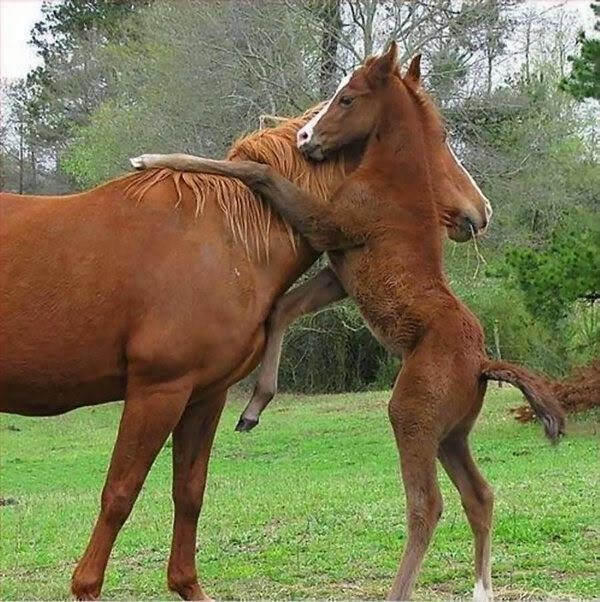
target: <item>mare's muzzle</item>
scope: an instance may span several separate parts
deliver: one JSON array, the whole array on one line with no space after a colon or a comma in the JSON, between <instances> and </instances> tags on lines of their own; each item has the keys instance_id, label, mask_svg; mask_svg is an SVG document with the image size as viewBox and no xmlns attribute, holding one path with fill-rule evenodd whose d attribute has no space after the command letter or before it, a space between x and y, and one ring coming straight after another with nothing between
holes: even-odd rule
<instances>
[{"instance_id":1,"label":"mare's muzzle","mask_svg":"<svg viewBox=\"0 0 600 602\"><path fill-rule=\"evenodd\" d=\"M473 214L465 214L454 220L454 227L451 238L457 242L464 242L472 238L483 234L487 228L488 224L487 217L480 216Z\"/></svg>"}]
</instances>

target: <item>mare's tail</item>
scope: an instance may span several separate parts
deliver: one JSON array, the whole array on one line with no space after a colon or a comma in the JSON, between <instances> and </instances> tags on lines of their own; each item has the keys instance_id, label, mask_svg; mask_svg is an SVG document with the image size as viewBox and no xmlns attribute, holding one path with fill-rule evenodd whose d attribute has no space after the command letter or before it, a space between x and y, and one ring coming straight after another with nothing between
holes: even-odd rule
<instances>
[{"instance_id":1,"label":"mare's tail","mask_svg":"<svg viewBox=\"0 0 600 602\"><path fill-rule=\"evenodd\" d=\"M549 383L543 378L518 365L504 361L488 360L482 371L482 375L489 380L508 382L520 389L537 417L542 422L546 435L553 443L564 433L565 423L565 413L555 396Z\"/></svg>"}]
</instances>

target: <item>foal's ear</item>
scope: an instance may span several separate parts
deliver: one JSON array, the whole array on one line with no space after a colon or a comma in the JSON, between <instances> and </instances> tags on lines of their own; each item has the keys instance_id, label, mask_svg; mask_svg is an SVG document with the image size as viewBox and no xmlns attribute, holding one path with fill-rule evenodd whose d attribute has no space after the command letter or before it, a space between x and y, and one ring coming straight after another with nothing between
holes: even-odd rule
<instances>
[{"instance_id":1,"label":"foal's ear","mask_svg":"<svg viewBox=\"0 0 600 602\"><path fill-rule=\"evenodd\" d=\"M397 70L397 59L398 51L396 42L392 41L389 46L388 50L383 54L372 61L368 67L367 76L371 85L380 85L386 82L388 78Z\"/></svg>"},{"instance_id":2,"label":"foal's ear","mask_svg":"<svg viewBox=\"0 0 600 602\"><path fill-rule=\"evenodd\" d=\"M421 71L420 67L421 59L421 54L419 53L413 57L405 74L405 78L412 80L416 84L420 84Z\"/></svg>"}]
</instances>

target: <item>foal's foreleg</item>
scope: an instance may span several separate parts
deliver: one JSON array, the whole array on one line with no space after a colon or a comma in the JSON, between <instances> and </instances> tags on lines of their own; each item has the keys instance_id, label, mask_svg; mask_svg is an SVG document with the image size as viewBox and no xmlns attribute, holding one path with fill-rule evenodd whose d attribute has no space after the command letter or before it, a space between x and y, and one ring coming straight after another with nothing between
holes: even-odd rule
<instances>
[{"instance_id":1,"label":"foal's foreleg","mask_svg":"<svg viewBox=\"0 0 600 602\"><path fill-rule=\"evenodd\" d=\"M473 596L474 602L491 602L493 598L491 578L491 534L493 507L493 492L479 471L472 457L466 435L447 439L440 446L439 458L452 481L460 493L462 504L468 519L475 538L475 587Z\"/></svg>"},{"instance_id":2,"label":"foal's foreleg","mask_svg":"<svg viewBox=\"0 0 600 602\"><path fill-rule=\"evenodd\" d=\"M198 402L188 407L173 432L173 497L175 509L172 544L168 568L168 586L185 600L207 600L198 580L196 568L196 544L197 524L203 500L210 454L216 430L226 398L226 391L205 402Z\"/></svg>"},{"instance_id":3,"label":"foal's foreleg","mask_svg":"<svg viewBox=\"0 0 600 602\"><path fill-rule=\"evenodd\" d=\"M71 586L73 595L78 599L91 600L99 597L109 556L117 534L128 517L153 461L180 418L188 401L192 386L188 378L160 383L147 383L131 378L129 383L118 434L101 499L101 509L88 546L74 573Z\"/></svg>"},{"instance_id":4,"label":"foal's foreleg","mask_svg":"<svg viewBox=\"0 0 600 602\"><path fill-rule=\"evenodd\" d=\"M244 410L236 427L236 431L249 431L258 424L261 413L270 402L276 393L277 389L277 377L279 368L283 339L286 329L294 320L302 315L310 313L346 297L347 294L333 271L329 268L325 268L316 276L287 293L277 300L269 316L267 324L267 343L256 385L251 399Z\"/></svg>"},{"instance_id":5,"label":"foal's foreleg","mask_svg":"<svg viewBox=\"0 0 600 602\"><path fill-rule=\"evenodd\" d=\"M169 168L237 178L272 205L294 228L304 236L315 250L322 251L350 248L362 244L366 231L363 231L363 220L357 220L354 215L349 215L349 208L336 212L329 202L318 199L275 171L271 166L251 161L214 160L183 154L162 155L158 154L146 154L129 160L135 169L159 168Z\"/></svg>"}]
</instances>

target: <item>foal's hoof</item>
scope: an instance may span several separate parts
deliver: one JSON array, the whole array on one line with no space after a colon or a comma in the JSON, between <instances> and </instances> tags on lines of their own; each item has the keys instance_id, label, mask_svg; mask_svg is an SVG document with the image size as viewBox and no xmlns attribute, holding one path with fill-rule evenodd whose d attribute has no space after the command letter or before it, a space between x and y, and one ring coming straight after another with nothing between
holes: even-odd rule
<instances>
[{"instance_id":1,"label":"foal's hoof","mask_svg":"<svg viewBox=\"0 0 600 602\"><path fill-rule=\"evenodd\" d=\"M257 420L249 419L242 416L239 420L236 426L235 431L240 432L248 432L258 425L259 421Z\"/></svg>"},{"instance_id":2,"label":"foal's hoof","mask_svg":"<svg viewBox=\"0 0 600 602\"><path fill-rule=\"evenodd\" d=\"M130 158L129 161L132 167L137 170L142 170L151 168L155 166L154 163L159 157L158 155L150 154L144 154L139 156Z\"/></svg>"},{"instance_id":3,"label":"foal's hoof","mask_svg":"<svg viewBox=\"0 0 600 602\"><path fill-rule=\"evenodd\" d=\"M144 155L136 157L134 157L129 159L130 163L133 168L137 170L141 170L145 169Z\"/></svg>"}]
</instances>

